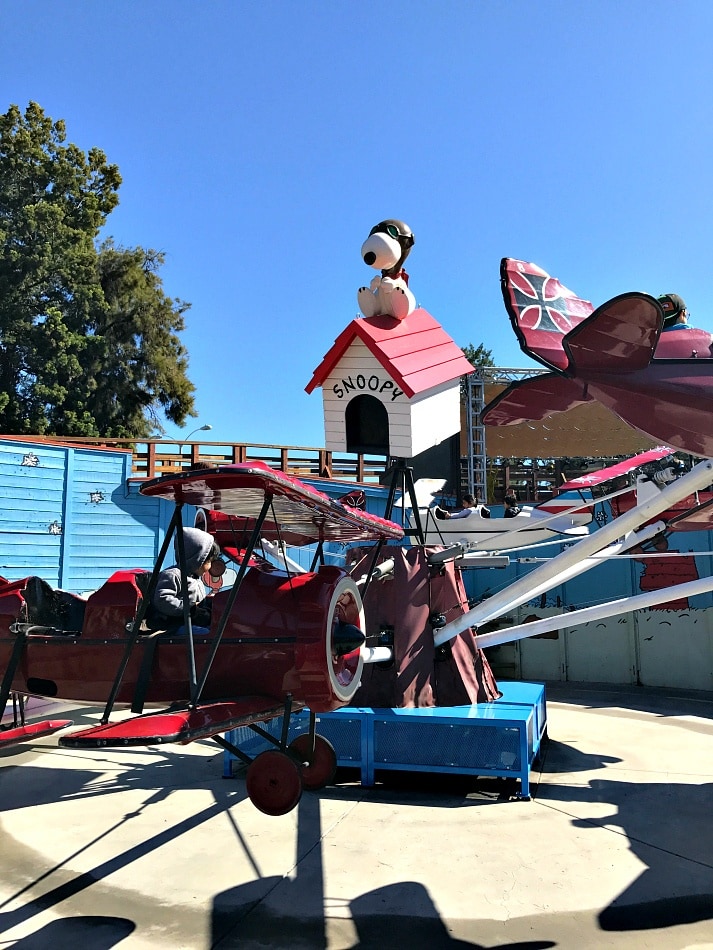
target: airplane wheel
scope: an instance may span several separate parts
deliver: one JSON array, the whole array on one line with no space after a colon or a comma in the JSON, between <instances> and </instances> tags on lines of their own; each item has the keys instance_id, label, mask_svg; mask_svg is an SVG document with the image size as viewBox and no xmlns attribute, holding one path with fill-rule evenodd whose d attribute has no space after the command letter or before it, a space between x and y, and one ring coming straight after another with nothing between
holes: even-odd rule
<instances>
[{"instance_id":1,"label":"airplane wheel","mask_svg":"<svg viewBox=\"0 0 713 950\"><path fill-rule=\"evenodd\" d=\"M248 796L255 807L263 813L273 816L285 815L297 806L302 793L303 784L299 765L289 754L278 750L268 750L259 754L248 767L246 775L246 784Z\"/></svg>"},{"instance_id":2,"label":"airplane wheel","mask_svg":"<svg viewBox=\"0 0 713 950\"><path fill-rule=\"evenodd\" d=\"M333 781L337 770L337 759L335 750L331 743L321 735L315 735L315 747L311 762L309 761L310 739L308 733L297 737L288 745L288 751L296 757L300 764L303 787L309 790L316 790L324 787Z\"/></svg>"}]
</instances>

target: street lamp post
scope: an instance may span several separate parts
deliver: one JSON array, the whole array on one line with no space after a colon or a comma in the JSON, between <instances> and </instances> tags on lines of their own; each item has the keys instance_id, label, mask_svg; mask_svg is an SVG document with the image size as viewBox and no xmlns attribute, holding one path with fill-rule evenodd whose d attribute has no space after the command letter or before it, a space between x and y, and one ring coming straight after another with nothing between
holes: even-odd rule
<instances>
[{"instance_id":1,"label":"street lamp post","mask_svg":"<svg viewBox=\"0 0 713 950\"><path fill-rule=\"evenodd\" d=\"M196 428L189 433L184 439L179 442L179 445L183 446L196 432L203 431L207 431L212 430L212 424L205 424Z\"/></svg>"},{"instance_id":2,"label":"street lamp post","mask_svg":"<svg viewBox=\"0 0 713 950\"><path fill-rule=\"evenodd\" d=\"M183 447L195 433L202 431L208 431L212 429L212 424L205 424L198 427L191 431L184 439L179 442L179 453L181 460L181 465L182 467ZM191 454L191 461L195 461L194 456L194 450L192 447Z\"/></svg>"}]
</instances>

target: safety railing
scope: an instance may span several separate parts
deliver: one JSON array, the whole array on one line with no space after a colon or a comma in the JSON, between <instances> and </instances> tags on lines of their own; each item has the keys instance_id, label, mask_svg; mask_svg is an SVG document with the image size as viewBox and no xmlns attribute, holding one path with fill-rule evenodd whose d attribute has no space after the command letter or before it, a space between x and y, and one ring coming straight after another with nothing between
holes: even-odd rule
<instances>
[{"instance_id":1,"label":"safety railing","mask_svg":"<svg viewBox=\"0 0 713 950\"><path fill-rule=\"evenodd\" d=\"M99 439L84 437L60 438L46 437L41 441L115 449L123 449L132 451L132 478L148 479L187 471L198 466L214 466L237 463L263 462L276 469L301 478L324 478L377 485L384 474L387 464L386 457L351 453L340 453L316 447L286 446L271 444L234 443L200 441L180 442L164 439L138 441L129 439Z\"/></svg>"}]
</instances>

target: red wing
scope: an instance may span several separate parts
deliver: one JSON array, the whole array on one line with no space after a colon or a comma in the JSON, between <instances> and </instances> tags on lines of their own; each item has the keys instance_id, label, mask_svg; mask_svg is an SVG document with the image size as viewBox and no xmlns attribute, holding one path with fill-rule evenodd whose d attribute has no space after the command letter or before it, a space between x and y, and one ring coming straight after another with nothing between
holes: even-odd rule
<instances>
[{"instance_id":1,"label":"red wing","mask_svg":"<svg viewBox=\"0 0 713 950\"><path fill-rule=\"evenodd\" d=\"M73 724L73 720L47 720L15 726L11 726L5 729L0 730L0 748L10 747L25 741L31 741L52 734Z\"/></svg>"},{"instance_id":2,"label":"red wing","mask_svg":"<svg viewBox=\"0 0 713 950\"><path fill-rule=\"evenodd\" d=\"M189 709L155 712L85 729L60 738L59 745L68 748L151 745L170 742L186 743L225 732L237 727L270 720L282 715L284 711L284 704L276 705L274 698L259 696L248 696L232 701L208 703ZM297 711L302 708L302 704L293 703L292 710Z\"/></svg>"},{"instance_id":3,"label":"red wing","mask_svg":"<svg viewBox=\"0 0 713 950\"><path fill-rule=\"evenodd\" d=\"M569 372L573 374L586 370L627 373L646 368L652 360L658 341L663 319L663 313L657 300L647 294L633 292L620 295L601 305L584 321L569 333L563 342L564 353L569 357Z\"/></svg>"},{"instance_id":4,"label":"red wing","mask_svg":"<svg viewBox=\"0 0 713 950\"><path fill-rule=\"evenodd\" d=\"M249 533L263 506L266 497L271 498L271 508L261 530L261 537L294 545L303 545L318 541L344 542L375 539L400 540L403 536L403 528L395 523L345 505L293 477L277 471L261 462L251 462L162 477L143 483L140 493L232 515L237 533Z\"/></svg>"},{"instance_id":5,"label":"red wing","mask_svg":"<svg viewBox=\"0 0 713 950\"><path fill-rule=\"evenodd\" d=\"M636 455L629 459L607 467L564 483L558 487L559 494L568 490L589 488L630 472L646 463L664 458L672 454L673 450L666 446L658 446L658 447Z\"/></svg>"},{"instance_id":6,"label":"red wing","mask_svg":"<svg viewBox=\"0 0 713 950\"><path fill-rule=\"evenodd\" d=\"M688 513L683 513L679 516L672 519L667 526L669 530L676 531L710 531L713 527L713 501L710 500L702 505L694 507L695 498L683 499L691 503L691 507Z\"/></svg>"},{"instance_id":7,"label":"red wing","mask_svg":"<svg viewBox=\"0 0 713 950\"><path fill-rule=\"evenodd\" d=\"M594 308L590 302L580 298L535 264L512 259L504 258L501 262L501 285L505 305L522 350L528 355L552 369L564 370L567 366L567 357L562 348L563 337L591 314Z\"/></svg>"},{"instance_id":8,"label":"red wing","mask_svg":"<svg viewBox=\"0 0 713 950\"><path fill-rule=\"evenodd\" d=\"M482 418L485 425L499 426L520 424L527 421L541 420L554 413L563 412L589 401L589 397L585 394L583 384L555 374L544 374L511 384L505 391L497 396L483 411Z\"/></svg>"}]
</instances>

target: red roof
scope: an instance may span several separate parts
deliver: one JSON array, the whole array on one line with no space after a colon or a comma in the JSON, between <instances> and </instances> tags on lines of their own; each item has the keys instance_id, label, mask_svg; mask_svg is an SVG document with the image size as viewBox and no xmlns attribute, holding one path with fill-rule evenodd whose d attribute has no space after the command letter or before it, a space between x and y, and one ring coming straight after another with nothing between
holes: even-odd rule
<instances>
[{"instance_id":1,"label":"red roof","mask_svg":"<svg viewBox=\"0 0 713 950\"><path fill-rule=\"evenodd\" d=\"M342 332L315 371L310 383L305 387L307 394L322 385L348 348L356 338L362 341L372 354L409 398L473 371L474 367L466 359L462 351L428 312L419 307L401 321L387 316L354 319Z\"/></svg>"}]
</instances>

